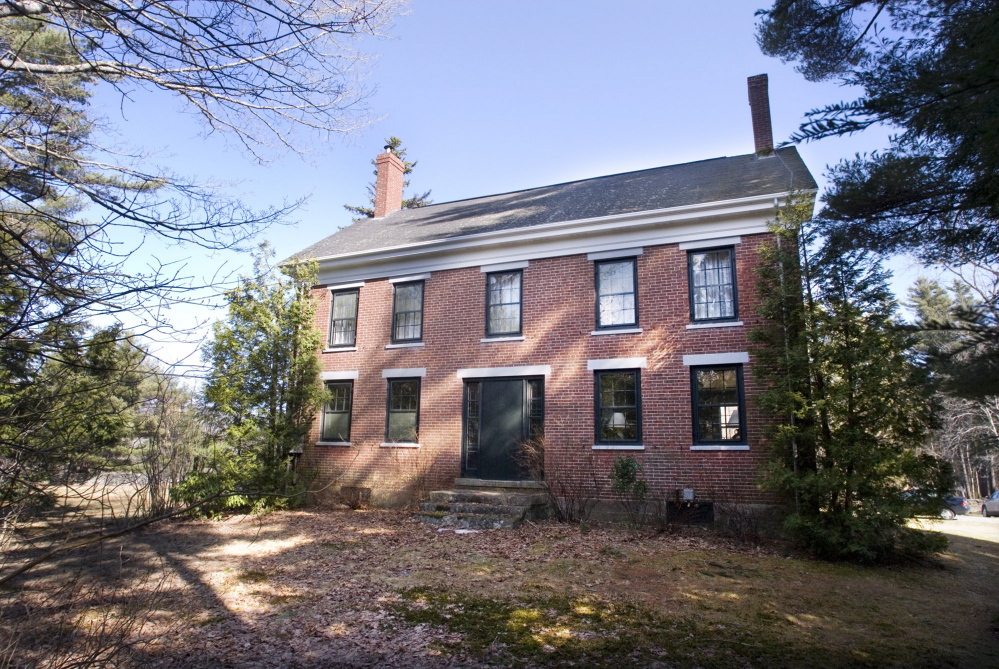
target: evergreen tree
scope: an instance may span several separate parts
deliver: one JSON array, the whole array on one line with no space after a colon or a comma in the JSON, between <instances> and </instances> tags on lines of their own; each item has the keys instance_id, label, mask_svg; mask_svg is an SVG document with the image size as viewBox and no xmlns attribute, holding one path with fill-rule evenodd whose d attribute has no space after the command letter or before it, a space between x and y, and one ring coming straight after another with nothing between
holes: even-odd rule
<instances>
[{"instance_id":1,"label":"evergreen tree","mask_svg":"<svg viewBox=\"0 0 999 669\"><path fill-rule=\"evenodd\" d=\"M292 453L297 451L327 393L320 384L318 352L322 341L314 322L315 310L309 289L317 283L315 262L282 265L280 277L270 263L273 252L263 244L254 259L254 273L227 294L228 317L214 325L212 338L203 352L210 369L204 393L207 409L222 426L223 439L206 465L176 489L178 498L190 502L218 492L240 492L244 494L219 503L230 507L266 503L281 503L282 497L298 504L304 501L292 484L288 466ZM260 495L278 495L261 499Z\"/></svg>"},{"instance_id":2,"label":"evergreen tree","mask_svg":"<svg viewBox=\"0 0 999 669\"><path fill-rule=\"evenodd\" d=\"M999 116L999 5L989 0L854 0L776 0L770 9L763 11L757 39L764 53L795 63L808 80L832 80L862 90L859 98L808 112L806 121L790 140L797 142L853 133L881 123L896 130L887 149L843 162L832 170L832 183L821 218L855 246L882 252L913 251L929 264L945 262L956 266L974 260L995 264L999 259Z\"/></svg>"},{"instance_id":3,"label":"evergreen tree","mask_svg":"<svg viewBox=\"0 0 999 669\"><path fill-rule=\"evenodd\" d=\"M806 547L826 557L874 562L888 560L902 553L940 549L939 539L907 528L905 522L920 510L916 502L941 495L950 487L949 470L931 457L916 455L933 421L925 374L911 359L912 338L900 325L885 273L871 254L861 251L844 252L826 239L818 238L808 220L810 201L785 208L772 228L778 242L764 250L760 280L761 312L767 324L753 332L759 369L771 383L759 402L778 419L770 440L773 454L764 479L768 487L792 499L795 506L787 527ZM919 496L904 493L912 485L921 489Z\"/></svg>"},{"instance_id":4,"label":"evergreen tree","mask_svg":"<svg viewBox=\"0 0 999 669\"><path fill-rule=\"evenodd\" d=\"M402 146L402 140L392 135L386 141L386 145L404 164L404 176L410 175L419 162L406 160L407 149ZM376 184L372 182L368 184L367 190L369 197L369 207L362 206L344 205L345 209L358 216L355 221L374 217L374 209ZM428 190L422 194L418 193L402 199L402 209L418 208L432 204L430 197L431 191ZM372 165L376 166L373 174L377 175L377 161L372 159ZM403 183L404 188L408 188L411 182L407 179Z\"/></svg>"}]
</instances>

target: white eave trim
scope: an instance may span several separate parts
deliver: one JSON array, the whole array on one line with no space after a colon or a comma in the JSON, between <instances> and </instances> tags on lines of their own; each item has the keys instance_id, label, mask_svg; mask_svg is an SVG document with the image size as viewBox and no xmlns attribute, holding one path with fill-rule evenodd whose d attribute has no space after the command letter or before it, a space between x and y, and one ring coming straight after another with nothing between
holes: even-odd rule
<instances>
[{"instance_id":1,"label":"white eave trim","mask_svg":"<svg viewBox=\"0 0 999 669\"><path fill-rule=\"evenodd\" d=\"M704 354L686 355L683 356L683 366L702 366L732 364L742 364L749 363L749 355L745 352L737 352L733 353Z\"/></svg>"},{"instance_id":2,"label":"white eave trim","mask_svg":"<svg viewBox=\"0 0 999 669\"><path fill-rule=\"evenodd\" d=\"M426 377L426 370L425 366L420 368L406 368L384 369L382 372L382 378L387 378Z\"/></svg>"},{"instance_id":3,"label":"white eave trim","mask_svg":"<svg viewBox=\"0 0 999 669\"><path fill-rule=\"evenodd\" d=\"M311 259L323 263L329 261L368 261L453 250L490 244L490 240L501 243L547 237L578 234L583 229L590 231L618 228L623 224L640 225L653 225L701 218L773 211L777 202L788 197L790 193L786 191L770 194L690 205L537 225L529 227L469 234L448 238L319 257Z\"/></svg>"},{"instance_id":4,"label":"white eave trim","mask_svg":"<svg viewBox=\"0 0 999 669\"><path fill-rule=\"evenodd\" d=\"M347 380L356 380L359 378L359 374L358 370L352 370L348 371L322 371L320 375L322 381Z\"/></svg>"},{"instance_id":5,"label":"white eave trim","mask_svg":"<svg viewBox=\"0 0 999 669\"><path fill-rule=\"evenodd\" d=\"M459 379L472 378L509 377L540 376L551 376L551 365L535 365L533 366L499 367L458 369L457 374Z\"/></svg>"},{"instance_id":6,"label":"white eave trim","mask_svg":"<svg viewBox=\"0 0 999 669\"><path fill-rule=\"evenodd\" d=\"M592 359L587 361L587 369L593 371L600 370L647 368L647 358L643 357L632 357L630 358Z\"/></svg>"},{"instance_id":7,"label":"white eave trim","mask_svg":"<svg viewBox=\"0 0 999 669\"><path fill-rule=\"evenodd\" d=\"M712 239L706 239L687 242L683 242L679 244L679 250L689 250L736 245L741 243L741 237L736 236L732 237L723 237Z\"/></svg>"}]
</instances>

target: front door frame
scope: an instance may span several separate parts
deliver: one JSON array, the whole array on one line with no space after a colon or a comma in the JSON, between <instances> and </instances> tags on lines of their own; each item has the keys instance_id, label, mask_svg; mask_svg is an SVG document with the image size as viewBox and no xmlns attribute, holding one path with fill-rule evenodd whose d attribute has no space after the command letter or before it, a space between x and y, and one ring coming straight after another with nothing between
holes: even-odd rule
<instances>
[{"instance_id":1,"label":"front door frame","mask_svg":"<svg viewBox=\"0 0 999 669\"><path fill-rule=\"evenodd\" d=\"M475 467L469 467L468 451L470 434L469 427L469 383L479 383L479 398L476 417L477 429L476 440L481 441L482 382L520 380L525 386L522 413L523 418L522 439L531 438L532 398L529 381L535 381L540 384L541 394L539 415L532 416L538 420L538 437L543 437L546 411L545 391L546 377L542 375L523 376L480 377L463 379L463 386L461 410L462 420L461 455L461 465L460 469L462 478L481 479L481 473L477 459Z\"/></svg>"}]
</instances>

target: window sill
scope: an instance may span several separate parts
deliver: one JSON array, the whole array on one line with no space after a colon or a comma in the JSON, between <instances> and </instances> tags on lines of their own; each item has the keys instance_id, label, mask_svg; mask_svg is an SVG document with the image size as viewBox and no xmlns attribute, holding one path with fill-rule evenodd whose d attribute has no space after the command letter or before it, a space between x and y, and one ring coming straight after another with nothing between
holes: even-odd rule
<instances>
[{"instance_id":1,"label":"window sill","mask_svg":"<svg viewBox=\"0 0 999 669\"><path fill-rule=\"evenodd\" d=\"M494 337L487 337L480 339L480 343L487 343L512 342L525 341L525 336L498 336Z\"/></svg>"},{"instance_id":2,"label":"window sill","mask_svg":"<svg viewBox=\"0 0 999 669\"><path fill-rule=\"evenodd\" d=\"M644 451L645 448L644 444L594 444L591 450L627 450Z\"/></svg>"},{"instance_id":3,"label":"window sill","mask_svg":"<svg viewBox=\"0 0 999 669\"><path fill-rule=\"evenodd\" d=\"M355 346L351 347L341 347L327 348L322 351L324 353L349 352L355 352L359 349Z\"/></svg>"},{"instance_id":4,"label":"window sill","mask_svg":"<svg viewBox=\"0 0 999 669\"><path fill-rule=\"evenodd\" d=\"M385 349L389 349L406 348L421 347L425 346L425 342L420 342L398 343L385 345Z\"/></svg>"},{"instance_id":5,"label":"window sill","mask_svg":"<svg viewBox=\"0 0 999 669\"><path fill-rule=\"evenodd\" d=\"M622 328L620 329L609 329L595 330L590 333L593 336L625 334L635 334L644 332L642 328Z\"/></svg>"},{"instance_id":6,"label":"window sill","mask_svg":"<svg viewBox=\"0 0 999 669\"><path fill-rule=\"evenodd\" d=\"M380 447L385 448L420 448L421 444L417 443L403 442L384 442L380 444Z\"/></svg>"},{"instance_id":7,"label":"window sill","mask_svg":"<svg viewBox=\"0 0 999 669\"><path fill-rule=\"evenodd\" d=\"M743 444L741 445L692 445L690 448L691 451L749 451L751 446Z\"/></svg>"},{"instance_id":8,"label":"window sill","mask_svg":"<svg viewBox=\"0 0 999 669\"><path fill-rule=\"evenodd\" d=\"M314 444L317 446L322 446L345 447L352 447L354 443L350 442L337 442L319 441Z\"/></svg>"},{"instance_id":9,"label":"window sill","mask_svg":"<svg viewBox=\"0 0 999 669\"><path fill-rule=\"evenodd\" d=\"M723 321L725 322L703 323L692 323L685 326L687 330L698 329L718 328L733 327L740 327L745 324L741 321Z\"/></svg>"}]
</instances>

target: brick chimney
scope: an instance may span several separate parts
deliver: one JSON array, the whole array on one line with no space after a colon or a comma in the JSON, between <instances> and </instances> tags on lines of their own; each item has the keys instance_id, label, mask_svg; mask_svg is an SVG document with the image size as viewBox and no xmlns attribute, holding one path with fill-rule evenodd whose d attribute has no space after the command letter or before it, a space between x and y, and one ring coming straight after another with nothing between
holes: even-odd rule
<instances>
[{"instance_id":1,"label":"brick chimney","mask_svg":"<svg viewBox=\"0 0 999 669\"><path fill-rule=\"evenodd\" d=\"M751 111L756 155L762 157L773 154L774 148L768 89L768 78L767 73L753 76L747 78L749 101Z\"/></svg>"},{"instance_id":2,"label":"brick chimney","mask_svg":"<svg viewBox=\"0 0 999 669\"><path fill-rule=\"evenodd\" d=\"M378 219L402 208L404 173L405 166L402 160L393 153L390 146L385 146L385 152L376 157L377 172L374 208L374 217Z\"/></svg>"}]
</instances>

